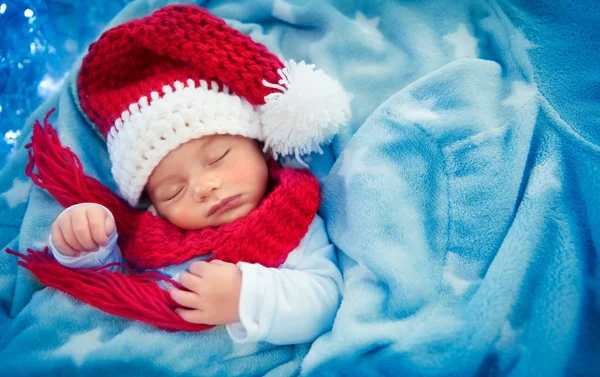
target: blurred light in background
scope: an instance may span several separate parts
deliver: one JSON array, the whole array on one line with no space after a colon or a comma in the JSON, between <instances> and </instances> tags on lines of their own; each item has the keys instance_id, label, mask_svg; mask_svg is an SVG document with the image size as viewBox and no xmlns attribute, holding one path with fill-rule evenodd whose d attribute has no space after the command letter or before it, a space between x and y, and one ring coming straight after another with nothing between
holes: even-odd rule
<instances>
[{"instance_id":1,"label":"blurred light in background","mask_svg":"<svg viewBox=\"0 0 600 377\"><path fill-rule=\"evenodd\" d=\"M84 49L102 32L105 26L130 0L13 0L0 3L0 137L0 169L5 166L27 117L46 99L58 92L75 60L82 54Z\"/></svg>"}]
</instances>

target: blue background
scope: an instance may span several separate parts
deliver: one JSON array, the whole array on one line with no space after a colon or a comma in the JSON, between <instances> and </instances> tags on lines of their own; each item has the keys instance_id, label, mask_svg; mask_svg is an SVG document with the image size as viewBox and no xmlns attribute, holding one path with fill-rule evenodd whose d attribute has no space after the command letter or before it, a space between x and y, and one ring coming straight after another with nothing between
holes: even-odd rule
<instances>
[{"instance_id":1,"label":"blue background","mask_svg":"<svg viewBox=\"0 0 600 377\"><path fill-rule=\"evenodd\" d=\"M105 25L130 1L124 0L104 0L100 2L92 1L55 0L5 1L0 0L0 169L5 166L24 122L34 109L48 97L57 92L65 75L70 69L75 60L92 40L100 34Z\"/></svg>"}]
</instances>

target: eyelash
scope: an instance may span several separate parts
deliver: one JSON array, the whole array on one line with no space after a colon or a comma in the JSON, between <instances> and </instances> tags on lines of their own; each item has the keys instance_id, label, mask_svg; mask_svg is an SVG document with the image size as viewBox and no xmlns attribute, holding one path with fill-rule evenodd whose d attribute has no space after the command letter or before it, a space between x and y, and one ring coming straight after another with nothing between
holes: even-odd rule
<instances>
[{"instance_id":1,"label":"eyelash","mask_svg":"<svg viewBox=\"0 0 600 377\"><path fill-rule=\"evenodd\" d=\"M172 196L167 199L165 199L165 202L169 201L173 199L179 195L183 190L183 188L176 192L173 196Z\"/></svg>"},{"instance_id":2,"label":"eyelash","mask_svg":"<svg viewBox=\"0 0 600 377\"><path fill-rule=\"evenodd\" d=\"M224 154L214 161L209 164L210 165L208 166L213 165L220 161L229 153L231 149L228 149ZM183 188L176 192L173 196L172 196L166 199L165 198L165 202L169 201L173 199L179 195L183 190Z\"/></svg>"},{"instance_id":3,"label":"eyelash","mask_svg":"<svg viewBox=\"0 0 600 377\"><path fill-rule=\"evenodd\" d=\"M214 161L209 164L210 165L208 166L213 165L220 161L229 153L231 149L228 149L223 155Z\"/></svg>"}]
</instances>

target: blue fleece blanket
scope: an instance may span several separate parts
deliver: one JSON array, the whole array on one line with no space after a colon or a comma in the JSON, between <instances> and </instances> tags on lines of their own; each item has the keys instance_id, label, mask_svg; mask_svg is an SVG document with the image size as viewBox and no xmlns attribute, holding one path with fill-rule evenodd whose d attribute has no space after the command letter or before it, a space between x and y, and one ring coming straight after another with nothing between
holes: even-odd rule
<instances>
[{"instance_id":1,"label":"blue fleece blanket","mask_svg":"<svg viewBox=\"0 0 600 377\"><path fill-rule=\"evenodd\" d=\"M336 77L353 96L353 120L324 155L310 156L307 162L323 183L323 213L344 274L344 298L332 330L311 344L281 347L264 344L241 346L232 344L222 327L198 334L161 332L147 325L110 316L41 285L10 256L0 252L0 376L62 375L191 376L253 375L289 376L293 375L518 376L599 376L600 345L600 120L597 28L600 9L594 2L555 4L495 1L312 2L267 0L198 2L283 57L310 60ZM106 148L82 117L72 90L77 71L75 67L61 92L38 109L24 127L17 152L0 176L0 244L21 251L45 247L50 225L62 208L46 193L31 185L23 173L28 158L24 147L30 136L33 119L41 119L52 106L59 110L50 120L58 129L62 141L81 157L87 172L113 188ZM146 14L168 3L148 0L131 3L113 21L111 26Z\"/></svg>"}]
</instances>

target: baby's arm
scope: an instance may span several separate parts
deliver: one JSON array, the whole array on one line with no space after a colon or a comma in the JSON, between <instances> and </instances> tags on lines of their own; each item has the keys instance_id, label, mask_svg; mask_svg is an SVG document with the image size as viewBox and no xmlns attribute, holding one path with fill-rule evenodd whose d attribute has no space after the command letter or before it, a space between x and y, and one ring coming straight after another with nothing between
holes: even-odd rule
<instances>
[{"instance_id":1,"label":"baby's arm","mask_svg":"<svg viewBox=\"0 0 600 377\"><path fill-rule=\"evenodd\" d=\"M115 229L113 216L107 208L95 203L82 203L68 208L61 213L53 225L49 240L49 246L56 260L63 265L70 268L85 268L101 266L113 262L125 263L117 244L117 233Z\"/></svg>"},{"instance_id":2,"label":"baby's arm","mask_svg":"<svg viewBox=\"0 0 600 377\"><path fill-rule=\"evenodd\" d=\"M238 263L242 273L242 285L239 304L240 323L227 325L227 331L234 340L240 342L266 341L275 344L298 344L312 341L325 332L330 330L339 305L342 280L337 264L337 260L334 249L327 236L323 220L316 215L307 234L298 247L290 253L285 263L278 269L265 267L258 264Z\"/></svg>"}]
</instances>

